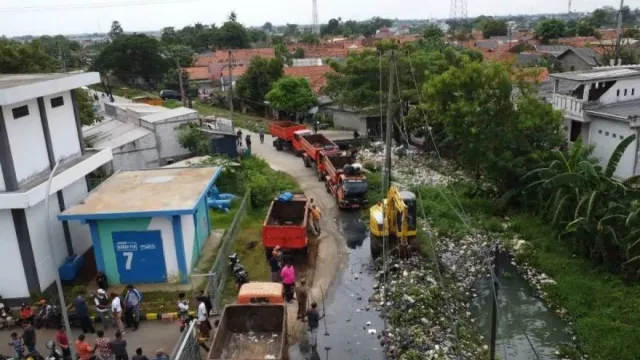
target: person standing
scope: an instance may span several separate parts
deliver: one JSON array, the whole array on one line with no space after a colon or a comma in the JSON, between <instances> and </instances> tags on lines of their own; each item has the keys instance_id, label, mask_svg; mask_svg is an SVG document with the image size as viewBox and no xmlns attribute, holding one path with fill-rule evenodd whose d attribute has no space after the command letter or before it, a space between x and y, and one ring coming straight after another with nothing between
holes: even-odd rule
<instances>
[{"instance_id":1,"label":"person standing","mask_svg":"<svg viewBox=\"0 0 640 360\"><path fill-rule=\"evenodd\" d=\"M127 291L125 297L125 304L126 324L127 328L133 327L133 331L137 331L139 324L139 309L140 303L142 299L141 293L132 285L127 285Z\"/></svg>"},{"instance_id":2,"label":"person standing","mask_svg":"<svg viewBox=\"0 0 640 360\"><path fill-rule=\"evenodd\" d=\"M180 321L180 332L183 332L189 322L190 318L189 311L189 302L185 298L185 294L179 292L177 305L178 309L178 317Z\"/></svg>"},{"instance_id":3,"label":"person standing","mask_svg":"<svg viewBox=\"0 0 640 360\"><path fill-rule=\"evenodd\" d=\"M116 360L127 360L129 359L126 347L127 343L122 337L122 332L118 330L115 333L115 339L110 342L110 347L115 359Z\"/></svg>"},{"instance_id":4,"label":"person standing","mask_svg":"<svg viewBox=\"0 0 640 360\"><path fill-rule=\"evenodd\" d=\"M61 349L63 358L67 359L71 357L71 353L69 345L69 341L64 325L60 325L56 334L56 343L57 347Z\"/></svg>"},{"instance_id":5,"label":"person standing","mask_svg":"<svg viewBox=\"0 0 640 360\"><path fill-rule=\"evenodd\" d=\"M298 304L297 319L301 319L305 323L305 317L307 305L308 293L308 288L306 285L306 280L301 278L300 285L301 286L297 286L295 291L296 293L296 297Z\"/></svg>"},{"instance_id":6,"label":"person standing","mask_svg":"<svg viewBox=\"0 0 640 360\"><path fill-rule=\"evenodd\" d=\"M288 303L293 300L294 290L296 280L295 275L295 270L292 264L291 260L288 259L284 267L282 268L281 273L282 282L284 286L285 290L285 298Z\"/></svg>"},{"instance_id":7,"label":"person standing","mask_svg":"<svg viewBox=\"0 0 640 360\"><path fill-rule=\"evenodd\" d=\"M135 354L132 358L132 360L149 360L143 353L142 347L141 349L140 347L135 350Z\"/></svg>"},{"instance_id":8,"label":"person standing","mask_svg":"<svg viewBox=\"0 0 640 360\"><path fill-rule=\"evenodd\" d=\"M313 302L310 309L306 311L306 315L308 322L309 330L311 334L311 347L316 349L317 345L317 331L319 326L319 322L325 315L324 313L321 317L317 309L317 303Z\"/></svg>"},{"instance_id":9,"label":"person standing","mask_svg":"<svg viewBox=\"0 0 640 360\"><path fill-rule=\"evenodd\" d=\"M112 292L111 295L112 300L111 305L111 310L113 314L115 323L118 330L121 334L124 334L124 327L122 321L122 310L123 312L122 303L120 297L116 294Z\"/></svg>"},{"instance_id":10,"label":"person standing","mask_svg":"<svg viewBox=\"0 0 640 360\"><path fill-rule=\"evenodd\" d=\"M24 347L22 341L15 331L11 334L11 341L9 345L13 346L14 350L16 353L16 358L21 360L24 356Z\"/></svg>"},{"instance_id":11,"label":"person standing","mask_svg":"<svg viewBox=\"0 0 640 360\"><path fill-rule=\"evenodd\" d=\"M109 327L109 323L111 320L111 316L110 303L111 303L105 290L101 289L98 289L96 294L94 297L94 301L96 308L98 314L101 322L106 331Z\"/></svg>"},{"instance_id":12,"label":"person standing","mask_svg":"<svg viewBox=\"0 0 640 360\"><path fill-rule=\"evenodd\" d=\"M246 146L249 151L251 150L251 146L252 142L249 134L247 134L245 140Z\"/></svg>"},{"instance_id":13,"label":"person standing","mask_svg":"<svg viewBox=\"0 0 640 360\"><path fill-rule=\"evenodd\" d=\"M320 234L321 230L320 225L320 220L322 215L320 209L314 204L311 205L312 224L312 228L316 236Z\"/></svg>"},{"instance_id":14,"label":"person standing","mask_svg":"<svg viewBox=\"0 0 640 360\"><path fill-rule=\"evenodd\" d=\"M110 344L111 342L109 338L104 336L104 331L98 329L97 334L97 338L95 344L95 351L98 356L103 360L112 360L113 355Z\"/></svg>"},{"instance_id":15,"label":"person standing","mask_svg":"<svg viewBox=\"0 0 640 360\"><path fill-rule=\"evenodd\" d=\"M213 307L210 297L205 294L204 290L200 290L198 296L199 297L195 300L200 301L197 299L201 298L207 310L207 316L210 316L212 311Z\"/></svg>"},{"instance_id":16,"label":"person standing","mask_svg":"<svg viewBox=\"0 0 640 360\"><path fill-rule=\"evenodd\" d=\"M259 130L259 139L261 144L265 143L264 142L264 131L261 127Z\"/></svg>"},{"instance_id":17,"label":"person standing","mask_svg":"<svg viewBox=\"0 0 640 360\"><path fill-rule=\"evenodd\" d=\"M212 328L208 318L206 307L203 300L200 298L198 301L197 318L201 334L206 338L208 338Z\"/></svg>"},{"instance_id":18,"label":"person standing","mask_svg":"<svg viewBox=\"0 0 640 360\"><path fill-rule=\"evenodd\" d=\"M36 333L34 327L28 322L22 322L23 330L22 339L24 344L27 349L27 354L36 353Z\"/></svg>"},{"instance_id":19,"label":"person standing","mask_svg":"<svg viewBox=\"0 0 640 360\"><path fill-rule=\"evenodd\" d=\"M239 128L236 134L237 138L237 146L241 147L242 145L242 132Z\"/></svg>"},{"instance_id":20,"label":"person standing","mask_svg":"<svg viewBox=\"0 0 640 360\"><path fill-rule=\"evenodd\" d=\"M280 282L280 273L281 269L280 264L277 257L272 253L270 258L269 259L269 263L271 274L271 281L274 282Z\"/></svg>"},{"instance_id":21,"label":"person standing","mask_svg":"<svg viewBox=\"0 0 640 360\"><path fill-rule=\"evenodd\" d=\"M90 360L95 357L93 354L96 349L92 348L86 340L84 334L80 334L75 342L75 348L80 360Z\"/></svg>"},{"instance_id":22,"label":"person standing","mask_svg":"<svg viewBox=\"0 0 640 360\"><path fill-rule=\"evenodd\" d=\"M76 315L79 319L81 323L81 327L84 334L89 333L96 333L91 320L89 316L89 312L88 305L82 294L78 294L78 295L74 301L74 306Z\"/></svg>"}]
</instances>

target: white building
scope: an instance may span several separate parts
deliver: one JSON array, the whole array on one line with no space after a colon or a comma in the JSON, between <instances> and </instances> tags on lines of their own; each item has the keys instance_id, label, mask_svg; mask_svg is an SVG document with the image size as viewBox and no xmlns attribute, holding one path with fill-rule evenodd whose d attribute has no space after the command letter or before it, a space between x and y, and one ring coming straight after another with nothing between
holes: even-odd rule
<instances>
[{"instance_id":1,"label":"white building","mask_svg":"<svg viewBox=\"0 0 640 360\"><path fill-rule=\"evenodd\" d=\"M633 66L612 66L596 68L592 70L551 74L554 84L553 107L559 110L563 110L565 115L565 128L567 132L568 140L572 142L581 137L584 142L595 146L594 154L605 167L614 149L623 139L633 134L639 135L640 123L640 65ZM636 140L628 147L619 164L615 176L622 179L640 174L639 142ZM565 84L573 84L570 91L559 91Z\"/></svg>"},{"instance_id":2,"label":"white building","mask_svg":"<svg viewBox=\"0 0 640 360\"><path fill-rule=\"evenodd\" d=\"M101 122L89 128L83 130L84 139L93 146L99 148L111 147L113 154L113 168L106 171L135 170L148 169L166 165L184 159L190 155L188 150L180 146L175 128L186 122L197 122L199 118L198 111L182 107L173 109L136 103L114 103L105 105L107 112L113 118Z\"/></svg>"},{"instance_id":3,"label":"white building","mask_svg":"<svg viewBox=\"0 0 640 360\"><path fill-rule=\"evenodd\" d=\"M87 174L112 160L111 149L97 150L85 149L81 136L79 114L74 89L100 82L99 73L0 75L0 230L0 240L3 246L0 255L0 294L3 298L18 301L29 297L31 293L42 293L54 284L56 271L69 255L91 255L91 237L81 224L61 223L55 218L60 212L84 199L88 193ZM59 166L52 181L48 215L44 206L48 176L57 161ZM47 239L47 220L51 223L51 235L55 248L52 254Z\"/></svg>"}]
</instances>

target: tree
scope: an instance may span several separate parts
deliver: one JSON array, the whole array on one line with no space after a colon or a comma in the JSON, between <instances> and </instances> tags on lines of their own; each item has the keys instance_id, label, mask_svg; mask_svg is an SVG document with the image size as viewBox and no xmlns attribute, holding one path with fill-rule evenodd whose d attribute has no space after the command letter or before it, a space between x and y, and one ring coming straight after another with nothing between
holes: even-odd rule
<instances>
[{"instance_id":1,"label":"tree","mask_svg":"<svg viewBox=\"0 0 640 360\"><path fill-rule=\"evenodd\" d=\"M78 106L78 109L80 121L83 126L87 126L92 125L98 122L102 121L102 117L98 116L93 107L93 101L87 91L80 89L76 89L75 93L76 95L76 102Z\"/></svg>"},{"instance_id":2,"label":"tree","mask_svg":"<svg viewBox=\"0 0 640 360\"><path fill-rule=\"evenodd\" d=\"M303 59L305 56L305 52L303 48L296 48L292 56L293 58L298 59Z\"/></svg>"},{"instance_id":3,"label":"tree","mask_svg":"<svg viewBox=\"0 0 640 360\"><path fill-rule=\"evenodd\" d=\"M538 23L535 29L535 33L537 38L543 42L547 42L550 40L557 39L563 36L566 32L566 28L565 23L561 20L553 19L545 20Z\"/></svg>"},{"instance_id":4,"label":"tree","mask_svg":"<svg viewBox=\"0 0 640 360\"><path fill-rule=\"evenodd\" d=\"M616 21L616 17L617 11L612 7L605 7L594 10L588 20L593 26L597 28L614 25Z\"/></svg>"},{"instance_id":5,"label":"tree","mask_svg":"<svg viewBox=\"0 0 640 360\"><path fill-rule=\"evenodd\" d=\"M580 36L595 36L600 34L596 29L590 22L586 20L582 20L578 21L571 20L566 23L566 32L565 36L569 37Z\"/></svg>"},{"instance_id":6,"label":"tree","mask_svg":"<svg viewBox=\"0 0 640 360\"><path fill-rule=\"evenodd\" d=\"M177 127L177 131L178 141L181 146L182 147L190 151L194 156L202 156L210 154L210 144L207 138L196 123L184 123Z\"/></svg>"},{"instance_id":7,"label":"tree","mask_svg":"<svg viewBox=\"0 0 640 360\"><path fill-rule=\"evenodd\" d=\"M337 19L333 18L328 21L327 25L322 27L321 30L321 35L337 35L342 33L341 25L339 21Z\"/></svg>"},{"instance_id":8,"label":"tree","mask_svg":"<svg viewBox=\"0 0 640 360\"><path fill-rule=\"evenodd\" d=\"M436 25L430 24L425 28L423 32L423 36L425 40L433 40L437 39L439 40L443 38L444 37L444 33L440 28L440 27Z\"/></svg>"},{"instance_id":9,"label":"tree","mask_svg":"<svg viewBox=\"0 0 640 360\"><path fill-rule=\"evenodd\" d=\"M297 24L291 24L287 23L286 26L284 33L284 36L295 37L299 35L299 31L300 32Z\"/></svg>"},{"instance_id":10,"label":"tree","mask_svg":"<svg viewBox=\"0 0 640 360\"><path fill-rule=\"evenodd\" d=\"M625 270L632 274L637 272L640 267L639 258L640 252L639 243L640 225L639 218L640 210L639 195L635 187L638 181L637 176L622 181L613 177L625 150L636 140L636 135L631 135L620 142L611 155L606 167L602 167L590 156L592 149L585 146L580 139L572 145L568 152L554 151L551 159L542 166L524 176L522 180L529 184L524 190L524 194L527 200L540 204L537 209L560 233L559 240L565 241L579 254L592 259L597 263L603 263L615 270Z\"/></svg>"},{"instance_id":11,"label":"tree","mask_svg":"<svg viewBox=\"0 0 640 360\"><path fill-rule=\"evenodd\" d=\"M113 40L125 34L121 25L118 21L113 21L111 27L111 28L108 34L111 39Z\"/></svg>"},{"instance_id":12,"label":"tree","mask_svg":"<svg viewBox=\"0 0 640 360\"><path fill-rule=\"evenodd\" d=\"M511 73L504 65L491 62L472 62L463 58L462 64L432 78L424 84L422 98L426 100L425 109L430 125L439 130L443 134L436 139L445 142L447 148L455 149L459 161L474 171L477 179L483 175L492 180L501 189L514 189L519 183L519 179L525 174L536 167L550 154L551 150L560 146L565 139L561 129L563 118L561 113L553 110L550 105L542 102L526 89L521 89L522 94L515 104L512 95L514 90Z\"/></svg>"},{"instance_id":13,"label":"tree","mask_svg":"<svg viewBox=\"0 0 640 360\"><path fill-rule=\"evenodd\" d=\"M215 24L210 25L205 25L197 22L196 24L187 26L176 32L173 28L164 28L162 34L162 40L164 44L183 45L188 46L196 52L203 52L210 51L218 46L218 29Z\"/></svg>"},{"instance_id":14,"label":"tree","mask_svg":"<svg viewBox=\"0 0 640 360\"><path fill-rule=\"evenodd\" d=\"M289 51L288 47L283 43L278 43L274 46L275 56L286 64L290 66L292 65L292 60L293 56Z\"/></svg>"},{"instance_id":15,"label":"tree","mask_svg":"<svg viewBox=\"0 0 640 360\"><path fill-rule=\"evenodd\" d=\"M487 39L493 36L503 36L508 34L508 30L506 22L504 21L491 18L487 18L481 22L479 28L483 34L483 38Z\"/></svg>"},{"instance_id":16,"label":"tree","mask_svg":"<svg viewBox=\"0 0 640 360\"><path fill-rule=\"evenodd\" d=\"M91 68L97 70L104 74L110 72L114 75L121 81L127 84L134 84L138 79L142 79L146 84L153 86L161 80L167 69L168 65L166 60L162 57L161 52L160 43L155 39L142 34L120 35L100 53Z\"/></svg>"},{"instance_id":17,"label":"tree","mask_svg":"<svg viewBox=\"0 0 640 360\"><path fill-rule=\"evenodd\" d=\"M634 28L627 28L629 29L625 29L622 36L624 38L632 38L638 40L640 40L640 29Z\"/></svg>"},{"instance_id":18,"label":"tree","mask_svg":"<svg viewBox=\"0 0 640 360\"><path fill-rule=\"evenodd\" d=\"M262 27L262 29L266 32L272 32L273 30L273 26L271 22L266 22Z\"/></svg>"},{"instance_id":19,"label":"tree","mask_svg":"<svg viewBox=\"0 0 640 360\"><path fill-rule=\"evenodd\" d=\"M303 78L283 77L274 84L272 89L267 93L266 98L275 109L294 112L304 112L317 103L317 101L315 96L308 81Z\"/></svg>"},{"instance_id":20,"label":"tree","mask_svg":"<svg viewBox=\"0 0 640 360\"><path fill-rule=\"evenodd\" d=\"M233 22L237 22L237 15L235 11L233 11L229 14L228 19L228 21Z\"/></svg>"},{"instance_id":21,"label":"tree","mask_svg":"<svg viewBox=\"0 0 640 360\"><path fill-rule=\"evenodd\" d=\"M272 88L272 84L282 77L284 73L282 60L277 58L273 59L269 59L257 57L251 60L246 72L236 83L235 92L241 97L260 104L264 102L265 96Z\"/></svg>"},{"instance_id":22,"label":"tree","mask_svg":"<svg viewBox=\"0 0 640 360\"><path fill-rule=\"evenodd\" d=\"M0 39L0 73L18 74L23 73L39 73L54 72L59 69L59 65L56 59L43 52L39 47L32 44L23 44L9 40Z\"/></svg>"},{"instance_id":23,"label":"tree","mask_svg":"<svg viewBox=\"0 0 640 360\"><path fill-rule=\"evenodd\" d=\"M267 40L267 34L262 30L253 28L248 30L249 38L252 43L254 43L263 42Z\"/></svg>"},{"instance_id":24,"label":"tree","mask_svg":"<svg viewBox=\"0 0 640 360\"><path fill-rule=\"evenodd\" d=\"M301 43L316 45L320 43L320 40L317 35L310 32L305 32L302 36L300 40Z\"/></svg>"},{"instance_id":25,"label":"tree","mask_svg":"<svg viewBox=\"0 0 640 360\"><path fill-rule=\"evenodd\" d=\"M174 27L166 27L162 29L161 34L161 41L165 44L170 45L174 45L179 44L181 40L180 37L176 31Z\"/></svg>"},{"instance_id":26,"label":"tree","mask_svg":"<svg viewBox=\"0 0 640 360\"><path fill-rule=\"evenodd\" d=\"M235 49L250 48L250 40L248 31L244 26L236 21L237 17L233 11L229 16L229 21L225 22L218 32L218 47L226 49Z\"/></svg>"},{"instance_id":27,"label":"tree","mask_svg":"<svg viewBox=\"0 0 640 360\"><path fill-rule=\"evenodd\" d=\"M194 61L194 56L195 52L190 47L183 45L169 45L164 47L164 53L165 57L168 61L170 67L176 67L176 63L180 65L180 67L191 67Z\"/></svg>"},{"instance_id":28,"label":"tree","mask_svg":"<svg viewBox=\"0 0 640 360\"><path fill-rule=\"evenodd\" d=\"M43 36L32 40L33 46L40 48L43 52L52 57L57 59L60 63L60 69L64 68L65 71L84 68L88 63L88 57L81 45L76 41L70 40L61 34L56 36Z\"/></svg>"}]
</instances>

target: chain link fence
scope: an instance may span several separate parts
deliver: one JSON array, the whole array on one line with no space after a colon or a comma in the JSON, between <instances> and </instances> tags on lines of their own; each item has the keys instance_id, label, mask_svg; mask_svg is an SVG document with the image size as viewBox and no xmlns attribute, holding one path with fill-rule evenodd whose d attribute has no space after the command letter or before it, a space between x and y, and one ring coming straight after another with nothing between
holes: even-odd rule
<instances>
[{"instance_id":1,"label":"chain link fence","mask_svg":"<svg viewBox=\"0 0 640 360\"><path fill-rule=\"evenodd\" d=\"M197 331L197 321L193 320L185 330L181 334L178 342L172 351L170 358L172 360L201 360L201 355Z\"/></svg>"}]
</instances>

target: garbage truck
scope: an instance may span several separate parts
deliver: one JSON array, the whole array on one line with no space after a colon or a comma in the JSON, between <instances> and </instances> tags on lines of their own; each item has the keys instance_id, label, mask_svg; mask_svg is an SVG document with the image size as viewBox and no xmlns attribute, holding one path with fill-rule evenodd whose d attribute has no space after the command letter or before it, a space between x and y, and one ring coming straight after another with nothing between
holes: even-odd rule
<instances>
[{"instance_id":1,"label":"garbage truck","mask_svg":"<svg viewBox=\"0 0 640 360\"><path fill-rule=\"evenodd\" d=\"M283 251L289 253L301 253L306 256L308 244L308 238L307 234L310 208L310 201L304 193L292 193L290 199L284 200L278 197L272 201L263 224L262 237L262 241L267 259L270 258L272 252L275 247L279 247Z\"/></svg>"},{"instance_id":2,"label":"garbage truck","mask_svg":"<svg viewBox=\"0 0 640 360\"><path fill-rule=\"evenodd\" d=\"M277 151L281 151L286 148L291 148L294 146L292 144L294 133L306 129L305 125L290 121L276 121L270 123L269 128L270 135L274 138L273 145Z\"/></svg>"},{"instance_id":3,"label":"garbage truck","mask_svg":"<svg viewBox=\"0 0 640 360\"><path fill-rule=\"evenodd\" d=\"M321 175L324 179L327 192L334 196L340 209L359 208L368 206L367 193L367 180L361 165L354 162L351 156L342 154L328 155L321 154L321 160L324 171Z\"/></svg>"}]
</instances>

